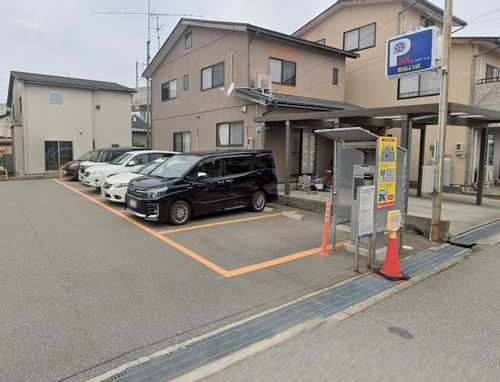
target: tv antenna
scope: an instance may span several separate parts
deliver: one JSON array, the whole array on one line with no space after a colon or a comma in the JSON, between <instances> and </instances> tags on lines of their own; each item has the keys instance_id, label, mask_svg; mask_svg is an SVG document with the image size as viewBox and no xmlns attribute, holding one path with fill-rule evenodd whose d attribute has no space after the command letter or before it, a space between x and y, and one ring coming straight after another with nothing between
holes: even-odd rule
<instances>
[{"instance_id":1,"label":"tv antenna","mask_svg":"<svg viewBox=\"0 0 500 382\"><path fill-rule=\"evenodd\" d=\"M147 12L133 11L95 11L91 14L110 15L136 15L147 16L147 31L146 54L146 67L149 66L151 59L151 53L150 49L151 43L151 19L156 18L157 29L158 49L160 48L160 37L159 32L160 30L159 17L200 17L200 15L190 14L165 13L153 12L151 10L151 0L147 0ZM151 86L150 79L146 77L147 89L147 111L146 116L148 128L148 147L151 148L151 118L150 114L151 108L151 96L150 92Z\"/></svg>"}]
</instances>

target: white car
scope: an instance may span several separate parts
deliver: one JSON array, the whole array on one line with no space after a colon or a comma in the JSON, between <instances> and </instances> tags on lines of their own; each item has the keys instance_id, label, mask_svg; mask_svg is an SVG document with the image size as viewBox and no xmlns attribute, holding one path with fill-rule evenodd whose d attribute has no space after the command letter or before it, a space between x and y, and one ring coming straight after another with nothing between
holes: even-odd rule
<instances>
[{"instance_id":1,"label":"white car","mask_svg":"<svg viewBox=\"0 0 500 382\"><path fill-rule=\"evenodd\" d=\"M131 172L126 172L111 176L105 179L101 191L103 197L110 201L118 203L125 203L125 198L129 182L134 179L148 175L161 164L170 159L168 156L163 158L159 158L145 165L139 169Z\"/></svg>"},{"instance_id":2,"label":"white car","mask_svg":"<svg viewBox=\"0 0 500 382\"><path fill-rule=\"evenodd\" d=\"M82 179L82 181L85 185L99 189L101 188L106 178L110 176L125 172L130 172L138 169L156 159L164 157L170 157L176 154L175 152L167 151L161 151L146 150L140 151L126 152L114 160L109 163L91 166L85 169Z\"/></svg>"}]
</instances>

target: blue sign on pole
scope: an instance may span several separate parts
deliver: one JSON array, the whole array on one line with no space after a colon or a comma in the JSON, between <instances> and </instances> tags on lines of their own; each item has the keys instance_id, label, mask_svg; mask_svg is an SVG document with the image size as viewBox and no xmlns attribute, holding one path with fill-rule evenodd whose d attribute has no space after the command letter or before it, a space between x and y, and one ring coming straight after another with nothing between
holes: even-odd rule
<instances>
[{"instance_id":1,"label":"blue sign on pole","mask_svg":"<svg viewBox=\"0 0 500 382\"><path fill-rule=\"evenodd\" d=\"M438 29L435 27L429 27L410 33L391 38L387 41L386 54L386 76L389 78L395 78L407 75L415 74L435 69L436 65L436 42Z\"/></svg>"}]
</instances>

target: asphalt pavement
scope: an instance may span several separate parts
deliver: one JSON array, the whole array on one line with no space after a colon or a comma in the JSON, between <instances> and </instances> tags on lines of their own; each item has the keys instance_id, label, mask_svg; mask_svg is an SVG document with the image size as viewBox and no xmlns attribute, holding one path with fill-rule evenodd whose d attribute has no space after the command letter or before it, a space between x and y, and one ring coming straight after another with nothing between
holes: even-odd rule
<instances>
[{"instance_id":1,"label":"asphalt pavement","mask_svg":"<svg viewBox=\"0 0 500 382\"><path fill-rule=\"evenodd\" d=\"M500 381L500 278L497 273L500 268L500 244L495 246L485 246L457 265L391 297L348 319L338 322L331 321L301 334L284 343L248 358L210 377L205 381L334 381Z\"/></svg>"},{"instance_id":2,"label":"asphalt pavement","mask_svg":"<svg viewBox=\"0 0 500 382\"><path fill-rule=\"evenodd\" d=\"M3 181L0 185L1 216L0 223L0 381L81 381L127 362L292 300L352 275L352 255L346 254L326 258L314 255L267 266L267 261L319 246L321 242L322 216L305 213L303 220L297 221L283 216L178 233L165 236L197 252L209 260L231 270L264 263L265 267L233 277L222 276L198 261L120 217L123 207L112 205L114 213L52 180ZM205 224L258 215L247 210L195 220L192 224ZM80 187L92 198L99 198L99 194L70 181L71 187ZM172 226L148 224L156 233Z\"/></svg>"}]
</instances>

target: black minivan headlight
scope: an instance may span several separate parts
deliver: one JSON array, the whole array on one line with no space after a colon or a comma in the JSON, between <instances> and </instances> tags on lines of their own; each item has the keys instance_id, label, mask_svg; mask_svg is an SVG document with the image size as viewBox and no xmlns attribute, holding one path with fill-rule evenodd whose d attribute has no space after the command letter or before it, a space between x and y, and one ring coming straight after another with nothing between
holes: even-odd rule
<instances>
[{"instance_id":1,"label":"black minivan headlight","mask_svg":"<svg viewBox=\"0 0 500 382\"><path fill-rule=\"evenodd\" d=\"M148 190L144 193L146 193L146 197L149 198L155 199L163 196L167 194L168 188L168 186L165 186L161 187Z\"/></svg>"}]
</instances>

